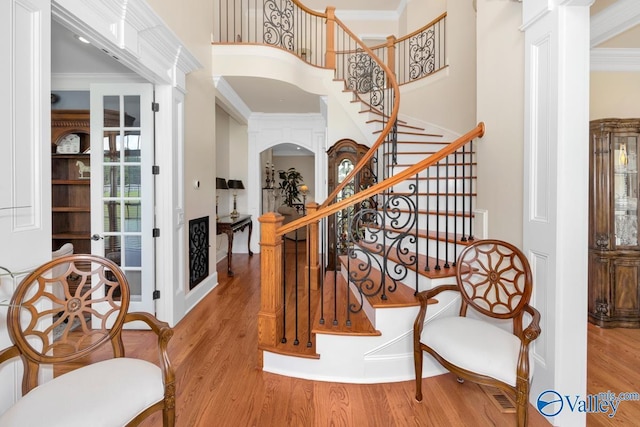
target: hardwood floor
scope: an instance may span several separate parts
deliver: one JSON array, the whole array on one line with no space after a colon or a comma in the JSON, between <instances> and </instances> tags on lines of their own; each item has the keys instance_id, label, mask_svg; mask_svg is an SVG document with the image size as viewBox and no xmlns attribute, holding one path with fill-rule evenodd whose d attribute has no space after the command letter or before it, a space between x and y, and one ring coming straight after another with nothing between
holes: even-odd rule
<instances>
[{"instance_id":1,"label":"hardwood floor","mask_svg":"<svg viewBox=\"0 0 640 427\"><path fill-rule=\"evenodd\" d=\"M177 387L176 409L178 426L495 426L515 426L515 414L502 414L488 396L477 385L470 383L460 384L449 374L423 380L424 399L422 403L415 402L413 381L394 383L358 385L301 380L263 372L258 367L256 318L259 305L259 253L251 257L239 254L234 256L234 277L227 277L225 261L218 266L220 284L175 327L175 334L169 346L170 355L176 369ZM589 394L604 391L639 391L640 330L604 330L589 325ZM640 402L622 402L615 418L610 419L605 415L588 415L588 426L635 425L640 416ZM130 355L155 361L155 345L147 332L127 331L125 339ZM530 405L529 426L547 426L551 424ZM161 425L160 414L155 414L142 424L147 427Z\"/></svg>"}]
</instances>

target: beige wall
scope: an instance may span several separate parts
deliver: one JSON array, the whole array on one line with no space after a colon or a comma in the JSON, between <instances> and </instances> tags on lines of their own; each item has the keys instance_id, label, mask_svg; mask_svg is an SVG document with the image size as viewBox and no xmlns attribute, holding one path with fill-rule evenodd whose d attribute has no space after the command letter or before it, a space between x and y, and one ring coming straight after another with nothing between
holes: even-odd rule
<instances>
[{"instance_id":1,"label":"beige wall","mask_svg":"<svg viewBox=\"0 0 640 427\"><path fill-rule=\"evenodd\" d=\"M522 4L515 2L499 2L488 0L478 0L477 39L478 60L477 69L477 120L486 123L486 134L474 147L477 151L477 167L478 187L477 208L488 210L488 237L504 239L521 247L523 230L523 178L524 110L524 34L518 29L521 24Z\"/></svg>"},{"instance_id":2,"label":"beige wall","mask_svg":"<svg viewBox=\"0 0 640 427\"><path fill-rule=\"evenodd\" d=\"M590 77L590 120L605 118L635 118L640 117L640 72L591 72Z\"/></svg>"},{"instance_id":3,"label":"beige wall","mask_svg":"<svg viewBox=\"0 0 640 427\"><path fill-rule=\"evenodd\" d=\"M447 11L447 0L432 0L426 1L415 0L411 1L408 1L403 16L401 17L404 21L401 25L402 32L395 35L402 36L410 33L420 28L434 19L446 11ZM457 3L470 3L470 1L452 0Z\"/></svg>"},{"instance_id":4,"label":"beige wall","mask_svg":"<svg viewBox=\"0 0 640 427\"><path fill-rule=\"evenodd\" d=\"M431 77L401 87L401 114L429 122L461 134L476 126L476 46L474 42L476 35L476 15L471 1L448 1L448 12L446 28L446 46L448 68ZM408 17L415 21L415 30L439 15L441 10L428 8L418 1L408 2ZM433 16L425 16L426 13L433 13Z\"/></svg>"},{"instance_id":5,"label":"beige wall","mask_svg":"<svg viewBox=\"0 0 640 427\"><path fill-rule=\"evenodd\" d=\"M172 0L146 0L157 13L204 67L186 76L185 113L184 157L185 167L185 225L192 219L206 216L210 216L210 231L215 229L215 127L215 103L214 88L211 76L211 57L210 42L213 29L213 2L209 0L190 0L187 8L183 3ZM215 271L215 260L213 255L210 259L210 271ZM193 184L198 179L200 186L197 190ZM216 234L211 233L211 244Z\"/></svg>"}]
</instances>

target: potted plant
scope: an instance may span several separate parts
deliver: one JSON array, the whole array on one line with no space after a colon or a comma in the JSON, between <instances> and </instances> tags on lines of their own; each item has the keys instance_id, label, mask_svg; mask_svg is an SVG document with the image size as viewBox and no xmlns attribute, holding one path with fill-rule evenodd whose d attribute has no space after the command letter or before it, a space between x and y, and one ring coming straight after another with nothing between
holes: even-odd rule
<instances>
[{"instance_id":1,"label":"potted plant","mask_svg":"<svg viewBox=\"0 0 640 427\"><path fill-rule=\"evenodd\" d=\"M294 168L290 168L286 171L280 169L278 172L280 180L279 187L280 191L284 197L283 204L293 208L294 202L301 202L299 186L303 181L302 175Z\"/></svg>"}]
</instances>

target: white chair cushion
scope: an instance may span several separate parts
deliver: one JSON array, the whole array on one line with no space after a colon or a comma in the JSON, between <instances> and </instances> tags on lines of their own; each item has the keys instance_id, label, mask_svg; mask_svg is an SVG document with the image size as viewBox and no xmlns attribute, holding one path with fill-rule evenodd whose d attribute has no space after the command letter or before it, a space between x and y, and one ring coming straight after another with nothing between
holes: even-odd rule
<instances>
[{"instance_id":1,"label":"white chair cushion","mask_svg":"<svg viewBox=\"0 0 640 427\"><path fill-rule=\"evenodd\" d=\"M515 335L481 320L455 316L436 319L426 324L422 336L422 342L434 350L449 362L461 368L497 379L512 386L516 385L516 374L517 364L520 347L520 341ZM531 362L530 364L530 374L533 370Z\"/></svg>"},{"instance_id":2,"label":"white chair cushion","mask_svg":"<svg viewBox=\"0 0 640 427\"><path fill-rule=\"evenodd\" d=\"M161 369L148 361L130 358L115 358L85 366L60 376L35 388L24 396L0 417L0 427L40 427L44 426L85 427L89 425L93 427L123 426L148 407L164 399L164 390Z\"/></svg>"}]
</instances>

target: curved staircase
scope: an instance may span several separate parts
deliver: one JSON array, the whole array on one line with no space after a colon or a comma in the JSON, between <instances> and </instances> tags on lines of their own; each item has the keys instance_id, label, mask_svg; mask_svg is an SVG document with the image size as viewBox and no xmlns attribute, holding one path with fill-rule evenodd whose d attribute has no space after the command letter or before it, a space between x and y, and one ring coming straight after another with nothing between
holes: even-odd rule
<instances>
[{"instance_id":1,"label":"curved staircase","mask_svg":"<svg viewBox=\"0 0 640 427\"><path fill-rule=\"evenodd\" d=\"M214 74L253 75L268 72L263 76L290 82L308 91L327 96L331 107L351 118L351 125L370 149L321 206L308 205L306 216L283 225L281 216L271 212L261 216L261 307L258 317L258 336L263 370L308 379L366 383L413 379L413 324L419 307L414 293L455 279L455 260L462 247L473 238L473 208L475 183L473 139L484 134L482 123L462 136L407 117L398 117L400 97L394 66L396 59L393 37L383 46L368 48L335 15L335 8L329 7L325 13L311 11L296 0L277 2L239 1L221 6L220 38L214 45ZM435 46L444 45L442 32L434 30L447 14L443 15L427 27L401 39L407 49L415 39L436 41ZM432 306L425 321L455 313L459 304L455 298L445 292ZM441 367L425 357L424 376L442 373ZM420 59L431 59L423 49L431 43L418 46ZM284 237L306 232L304 240ZM327 120L329 139L335 122ZM340 267L332 271L325 270L327 265ZM434 73L433 67L419 67ZM330 252L336 257L327 263Z\"/></svg>"}]
</instances>

